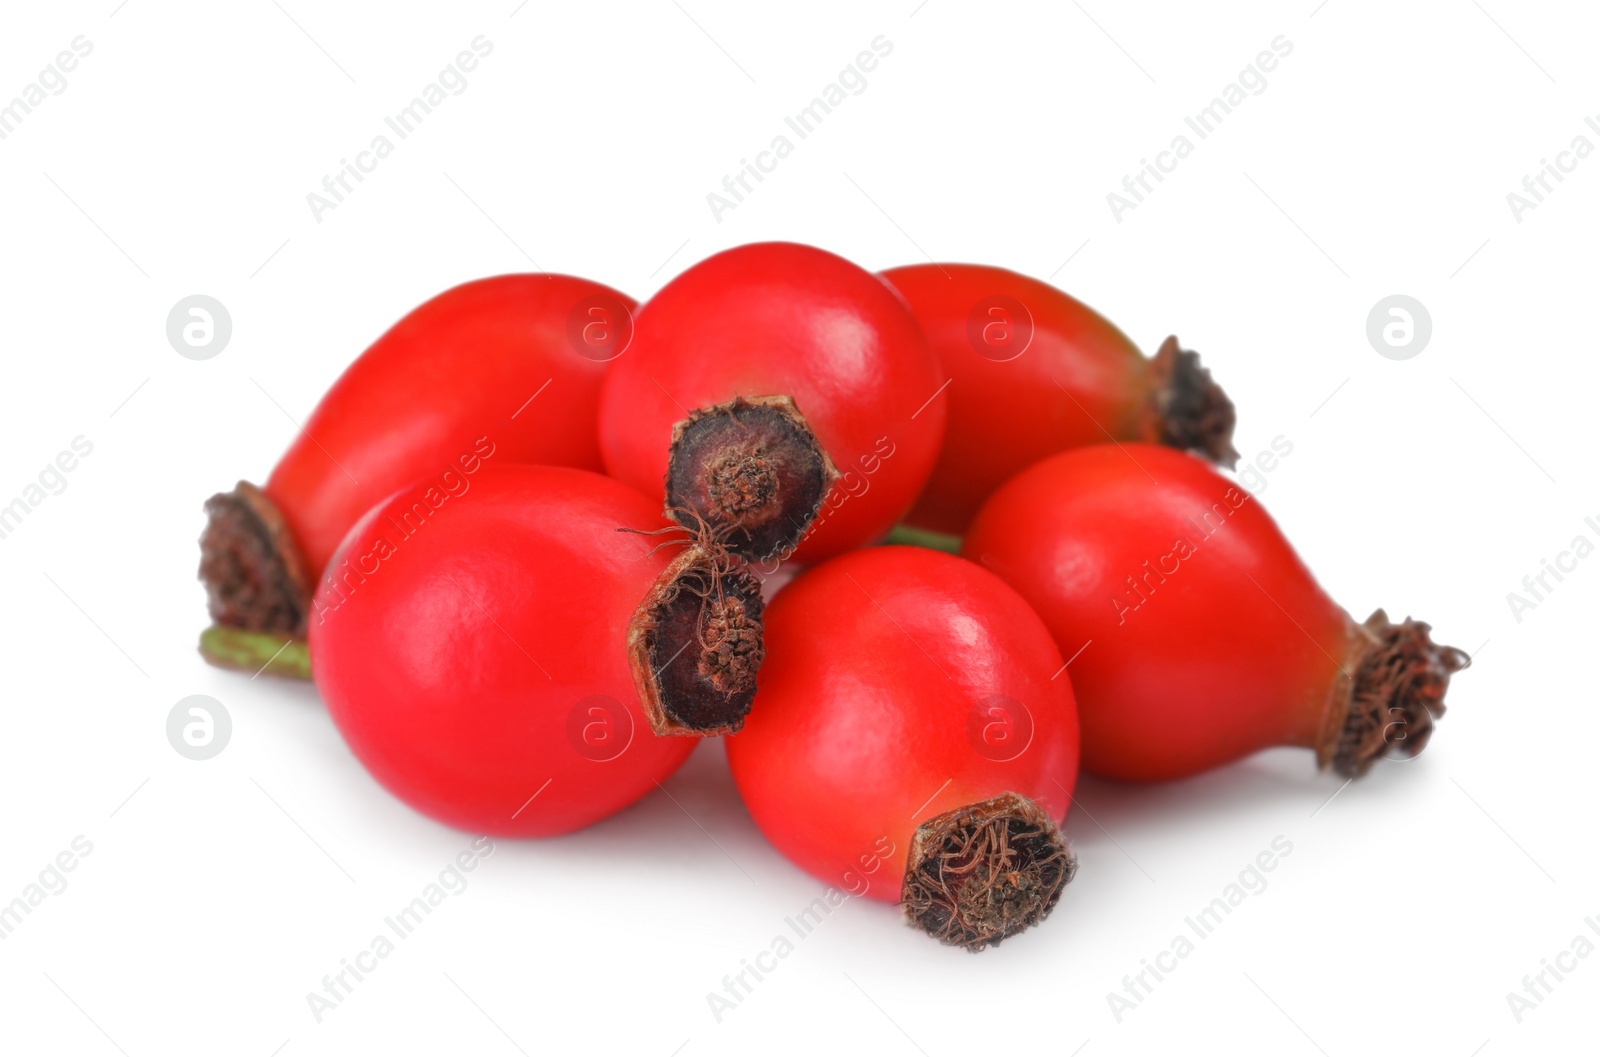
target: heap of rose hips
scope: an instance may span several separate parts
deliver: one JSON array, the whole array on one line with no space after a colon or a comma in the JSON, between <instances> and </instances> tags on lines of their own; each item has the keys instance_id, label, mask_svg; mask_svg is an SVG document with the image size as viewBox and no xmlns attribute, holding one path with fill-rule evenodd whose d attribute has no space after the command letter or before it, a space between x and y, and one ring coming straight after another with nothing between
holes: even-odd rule
<instances>
[{"instance_id":1,"label":"heap of rose hips","mask_svg":"<svg viewBox=\"0 0 1600 1057\"><path fill-rule=\"evenodd\" d=\"M1258 502L1208 463L1233 464L1233 407L1193 354L1170 338L1151 360L1105 318L1051 286L990 266L928 263L874 275L818 248L772 242L731 249L689 268L642 307L596 282L551 274L504 275L450 289L407 315L348 367L261 489L246 483L209 501L201 569L213 620L201 652L221 666L312 676L353 753L396 797L450 826L500 836L545 837L587 826L630 805L682 765L699 737L724 736L731 773L757 826L792 862L827 883L901 905L906 919L945 942L980 951L1044 919L1077 868L1060 832L1079 769L1132 782L1180 779L1279 744L1314 749L1319 766L1355 778L1382 756L1421 751L1464 653L1432 643L1426 623L1354 619L1325 595Z\"/></svg>"}]
</instances>

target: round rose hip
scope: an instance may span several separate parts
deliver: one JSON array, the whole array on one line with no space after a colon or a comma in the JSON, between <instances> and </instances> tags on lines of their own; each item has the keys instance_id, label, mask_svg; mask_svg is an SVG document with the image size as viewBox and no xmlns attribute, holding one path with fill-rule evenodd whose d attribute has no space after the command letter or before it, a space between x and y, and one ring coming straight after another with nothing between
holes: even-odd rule
<instances>
[{"instance_id":1,"label":"round rose hip","mask_svg":"<svg viewBox=\"0 0 1600 1057\"><path fill-rule=\"evenodd\" d=\"M919 548L873 547L834 559L805 572L777 595L766 613L768 659L749 721L727 744L732 774L757 825L789 859L824 882L880 900L899 902L908 920L945 942L979 950L1035 924L1053 908L1075 867L1057 827L1070 802L1078 760L1078 730L1072 688L1048 631L1019 595L990 573L965 560Z\"/></svg>"},{"instance_id":2,"label":"round rose hip","mask_svg":"<svg viewBox=\"0 0 1600 1057\"><path fill-rule=\"evenodd\" d=\"M654 537L618 529L653 530L664 525L654 504L618 482L584 471L542 466L485 466L473 475L419 483L394 494L363 517L343 541L314 600L309 639L314 679L349 747L380 783L417 810L459 828L498 836L548 836L583 827L629 805L673 772L693 749L693 739L664 735L736 729L753 692L760 636L747 643L732 631L760 623L759 587L690 546L675 557Z\"/></svg>"},{"instance_id":3,"label":"round rose hip","mask_svg":"<svg viewBox=\"0 0 1600 1057\"><path fill-rule=\"evenodd\" d=\"M691 267L656 294L639 312L632 345L611 371L601 397L600 436L607 472L665 503L668 516L695 531L705 530L747 559L815 561L882 537L914 501L937 456L945 415L941 368L904 304L884 282L844 259L810 246L765 242L727 250Z\"/></svg>"}]
</instances>

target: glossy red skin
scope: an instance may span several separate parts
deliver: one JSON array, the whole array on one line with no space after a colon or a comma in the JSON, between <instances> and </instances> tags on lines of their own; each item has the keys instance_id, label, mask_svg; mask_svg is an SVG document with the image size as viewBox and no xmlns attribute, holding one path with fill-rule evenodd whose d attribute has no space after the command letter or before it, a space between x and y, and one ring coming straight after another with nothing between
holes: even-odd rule
<instances>
[{"instance_id":1,"label":"glossy red skin","mask_svg":"<svg viewBox=\"0 0 1600 1057\"><path fill-rule=\"evenodd\" d=\"M963 552L1017 587L1047 624L1070 664L1082 726L1085 770L1114 779L1162 780L1194 775L1271 746L1315 746L1356 634L1347 613L1326 596L1259 502L1198 458L1159 446L1129 444L1080 449L1049 458L1010 480L984 505L964 541ZM1141 583L1144 600L1127 585L1128 576ZM1192 552L1181 558L1179 540L1188 540Z\"/></svg>"},{"instance_id":2,"label":"glossy red skin","mask_svg":"<svg viewBox=\"0 0 1600 1057\"><path fill-rule=\"evenodd\" d=\"M897 903L910 842L917 826L933 816L1010 791L1034 799L1058 822L1066 813L1078 766L1078 732L1073 692L1060 655L1047 630L1018 594L990 573L955 556L910 547L875 547L843 556L806 571L780 593L765 612L766 657L751 713L742 732L725 740L732 774L758 827L789 859L815 877L844 891ZM1009 761L980 753L968 729L972 712L992 695L1004 695L1023 706L1032 723L1032 739Z\"/></svg>"},{"instance_id":3,"label":"glossy red skin","mask_svg":"<svg viewBox=\"0 0 1600 1057\"><path fill-rule=\"evenodd\" d=\"M792 556L801 563L816 561L883 536L913 502L937 457L945 416L942 372L902 302L882 281L840 257L811 247L786 242L740 246L694 265L662 289L639 310L633 344L607 378L600 408L601 444L608 473L653 497L663 497L672 427L690 412L741 397L790 394L841 473L814 527Z\"/></svg>"},{"instance_id":4,"label":"glossy red skin","mask_svg":"<svg viewBox=\"0 0 1600 1057\"><path fill-rule=\"evenodd\" d=\"M1020 470L1056 452L1106 441L1108 432L1118 440L1143 439L1144 412L1150 393L1148 362L1129 338L1094 310L1047 284L1001 268L968 264L921 264L887 270L881 275L904 297L951 381L945 441L937 464L906 522L931 530L961 534L988 495ZM1033 327L1031 340L1016 358L998 360L982 354L969 338L968 320L980 302L997 295L1013 298L1026 308Z\"/></svg>"},{"instance_id":5,"label":"glossy red skin","mask_svg":"<svg viewBox=\"0 0 1600 1057\"><path fill-rule=\"evenodd\" d=\"M686 760L697 739L654 736L637 699L625 649L627 621L671 556L650 552L656 539L615 531L619 525L652 530L663 523L653 504L619 483L587 471L527 465L483 465L408 538L402 538L391 520L425 497L429 481L407 488L369 513L348 535L319 593L309 632L313 675L333 718L355 755L386 789L425 815L472 833L534 838L566 833L611 815L654 788ZM607 694L625 707L628 721L597 716L620 738L631 720L631 740L616 758L600 762L583 755L569 735L569 718L581 700ZM380 536L389 538L394 551L376 562L362 562ZM340 602L334 582L354 583Z\"/></svg>"},{"instance_id":6,"label":"glossy red skin","mask_svg":"<svg viewBox=\"0 0 1600 1057\"><path fill-rule=\"evenodd\" d=\"M377 502L415 479L449 469L479 436L489 435L502 462L552 464L599 471L601 466L594 426L600 386L610 363L581 354L568 339L568 316L583 299L603 294L631 312L634 301L598 283L563 275L511 274L469 282L444 292L411 311L357 358L326 393L263 488L288 522L313 578L318 577L349 528ZM537 391L537 401L517 413Z\"/></svg>"}]
</instances>

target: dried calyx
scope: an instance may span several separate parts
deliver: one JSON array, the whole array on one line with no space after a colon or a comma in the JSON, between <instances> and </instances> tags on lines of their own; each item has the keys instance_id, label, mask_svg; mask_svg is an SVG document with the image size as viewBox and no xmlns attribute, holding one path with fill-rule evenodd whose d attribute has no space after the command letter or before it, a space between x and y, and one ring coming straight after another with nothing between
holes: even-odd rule
<instances>
[{"instance_id":1,"label":"dried calyx","mask_svg":"<svg viewBox=\"0 0 1600 1057\"><path fill-rule=\"evenodd\" d=\"M947 944L978 952L1042 921L1054 907L1076 871L1076 863L1055 823L1037 802L1011 792L944 813L920 825L912 839L900 903L906 920Z\"/></svg>"},{"instance_id":2,"label":"dried calyx","mask_svg":"<svg viewBox=\"0 0 1600 1057\"><path fill-rule=\"evenodd\" d=\"M1444 700L1451 675L1469 666L1471 658L1462 650L1432 642L1429 624L1408 619L1395 625L1380 608L1356 629L1356 642L1344 676L1337 682L1328 725L1317 749L1319 766L1351 779L1364 775L1378 759L1387 756L1413 757L1421 752L1430 738L1434 722L1446 712Z\"/></svg>"},{"instance_id":3,"label":"dried calyx","mask_svg":"<svg viewBox=\"0 0 1600 1057\"><path fill-rule=\"evenodd\" d=\"M807 530L839 473L790 396L765 396L733 400L694 412L674 427L666 479L666 514L688 529L704 524L724 547L747 560L766 560L792 551Z\"/></svg>"},{"instance_id":4,"label":"dried calyx","mask_svg":"<svg viewBox=\"0 0 1600 1057\"><path fill-rule=\"evenodd\" d=\"M206 587L209 612L214 622L223 627L303 638L311 599L311 583L299 550L282 515L268 497L255 486L241 480L234 491L215 495L205 505L208 521L200 541L202 556L198 575Z\"/></svg>"},{"instance_id":5,"label":"dried calyx","mask_svg":"<svg viewBox=\"0 0 1600 1057\"><path fill-rule=\"evenodd\" d=\"M1180 450L1194 452L1230 469L1238 462L1239 454L1231 442L1237 416L1234 405L1201 362L1198 352L1181 350L1176 336L1168 336L1151 362L1152 383L1146 432L1151 440Z\"/></svg>"},{"instance_id":6,"label":"dried calyx","mask_svg":"<svg viewBox=\"0 0 1600 1057\"><path fill-rule=\"evenodd\" d=\"M685 547L656 581L632 618L628 631L629 661L642 704L655 734L705 736L737 732L742 726L756 690L756 674L763 660L761 584L739 560L702 531L692 538L668 541Z\"/></svg>"}]
</instances>

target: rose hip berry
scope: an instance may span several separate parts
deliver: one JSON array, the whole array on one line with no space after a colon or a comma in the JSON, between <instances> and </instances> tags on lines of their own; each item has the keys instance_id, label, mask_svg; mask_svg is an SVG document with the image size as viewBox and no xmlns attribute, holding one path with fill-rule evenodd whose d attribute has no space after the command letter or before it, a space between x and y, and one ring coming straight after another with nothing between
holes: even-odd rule
<instances>
[{"instance_id":1,"label":"rose hip berry","mask_svg":"<svg viewBox=\"0 0 1600 1057\"><path fill-rule=\"evenodd\" d=\"M1231 443L1235 409L1193 352L1180 350L1176 337L1167 339L1153 359L1147 359L1121 331L1089 307L1045 283L1000 268L968 264L921 264L884 271L883 277L906 299L950 380L947 432L939 460L907 522L927 530L963 533L982 501L1012 475L1050 454L1107 440L1152 442L1194 451L1230 467L1238 457Z\"/></svg>"},{"instance_id":2,"label":"rose hip berry","mask_svg":"<svg viewBox=\"0 0 1600 1057\"><path fill-rule=\"evenodd\" d=\"M675 558L652 535L617 531L619 525L645 530L663 525L654 504L625 486L594 473L556 467L484 466L460 493L443 493L426 481L402 490L370 511L345 537L315 598L310 640L313 674L331 715L355 754L380 783L415 809L458 828L495 835L548 836L585 826L631 803L679 767L694 746L692 739L657 735L735 729L747 708L759 659L737 639L760 624L760 601L692 544ZM655 623L648 666L640 668L630 642L647 620ZM728 615L736 598L744 607L737 621Z\"/></svg>"},{"instance_id":3,"label":"rose hip berry","mask_svg":"<svg viewBox=\"0 0 1600 1057\"><path fill-rule=\"evenodd\" d=\"M485 458L483 444L491 447L496 463L542 463L600 470L600 459L594 426L599 389L609 363L627 347L634 303L624 295L589 280L550 274L512 274L470 282L442 293L406 315L350 365L320 402L262 489L245 482L207 502L209 522L202 538L201 575L215 624L244 633L208 636L204 650L213 662L236 663L225 650L254 642L249 633L266 633L269 654L287 637L304 636L312 591L346 531L375 503L426 474L460 473L467 461Z\"/></svg>"},{"instance_id":4,"label":"rose hip berry","mask_svg":"<svg viewBox=\"0 0 1600 1057\"><path fill-rule=\"evenodd\" d=\"M745 559L817 560L883 536L916 498L937 455L944 419L943 375L903 303L882 281L838 256L810 247L785 243L745 245L704 260L673 280L639 311L633 344L606 381L600 409L601 445L610 474L663 501L669 517L697 531L703 527Z\"/></svg>"},{"instance_id":5,"label":"rose hip berry","mask_svg":"<svg viewBox=\"0 0 1600 1057\"><path fill-rule=\"evenodd\" d=\"M1313 748L1321 767L1358 778L1384 755L1414 756L1423 749L1439 716L1451 675L1469 663L1463 651L1433 643L1424 622L1390 622L1381 609L1359 624L1324 593L1258 501L1196 458L1158 446L1131 444L1080 449L1047 459L1013 478L984 504L963 544L964 554L996 572L1030 601L1069 657L1082 725L1085 769L1110 778L1160 781L1194 775L1274 745Z\"/></svg>"},{"instance_id":6,"label":"rose hip berry","mask_svg":"<svg viewBox=\"0 0 1600 1057\"><path fill-rule=\"evenodd\" d=\"M880 547L854 552L807 570L779 593L767 610L766 639L769 655L749 721L726 745L732 774L758 827L788 858L820 880L865 892L874 899L900 903L907 920L945 942L979 951L1039 922L1054 907L1075 866L1057 826L1068 808L1078 765L1078 731L1072 688L1049 632L1020 596L988 571L958 558L918 548Z\"/></svg>"}]
</instances>

